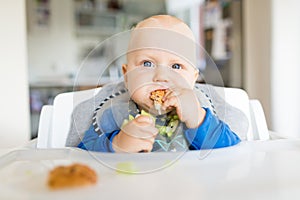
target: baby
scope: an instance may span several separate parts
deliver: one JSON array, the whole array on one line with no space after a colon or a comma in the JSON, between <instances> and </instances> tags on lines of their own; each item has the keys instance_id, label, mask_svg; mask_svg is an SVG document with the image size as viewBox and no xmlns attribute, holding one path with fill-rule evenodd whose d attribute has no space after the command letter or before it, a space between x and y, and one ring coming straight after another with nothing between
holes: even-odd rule
<instances>
[{"instance_id":1,"label":"baby","mask_svg":"<svg viewBox=\"0 0 300 200\"><path fill-rule=\"evenodd\" d=\"M215 116L209 108L202 107L194 91L195 83L198 77L198 71L196 67L196 43L192 32L186 24L177 18L167 15L157 15L141 21L132 31L127 52L127 64L121 65L124 76L124 88L117 92L109 95L100 104L94 113L92 126L86 132L78 147L88 150L107 152L128 152L175 151L194 150L225 147L237 144L241 141L236 134L232 132L229 126ZM104 86L100 92L107 93L112 90ZM119 106L108 101L121 102ZM155 97L157 91L160 96ZM125 98L125 101L119 100Z\"/></svg>"}]
</instances>

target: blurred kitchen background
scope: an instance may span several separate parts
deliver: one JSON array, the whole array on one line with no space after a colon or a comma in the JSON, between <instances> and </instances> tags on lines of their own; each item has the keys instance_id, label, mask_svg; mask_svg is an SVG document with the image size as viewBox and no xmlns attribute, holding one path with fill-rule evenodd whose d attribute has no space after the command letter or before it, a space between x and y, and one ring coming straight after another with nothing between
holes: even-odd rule
<instances>
[{"instance_id":1,"label":"blurred kitchen background","mask_svg":"<svg viewBox=\"0 0 300 200\"><path fill-rule=\"evenodd\" d=\"M103 75L100 81L95 77L91 76L93 71L87 73L87 79L76 80L75 84L76 75L84 59L100 42L120 32L129 30L139 21L152 15L159 14L170 14L176 16L186 22L194 32L197 40L206 50L216 64L216 68L210 68L206 66L205 59L199 60L198 67L204 76L199 82L207 82L211 84L245 89L250 97L259 99L262 103L270 130L276 131L291 137L300 137L300 131L300 109L297 103L300 99L299 80L297 76L299 71L300 39L299 9L300 2L296 0L189 0L182 1L171 0L19 0L0 0L0 23L1 27L0 40L0 65L1 73L0 77L2 95L1 104L1 135L4 139L0 145L19 144L37 136L40 108L45 104L52 104L55 96L59 93L70 91L94 88L118 79L121 75L119 62L112 63ZM99 61L104 61L111 48L104 48L94 53ZM214 78L215 70L221 73L222 80ZM93 66L93 62L85 64Z\"/></svg>"}]
</instances>

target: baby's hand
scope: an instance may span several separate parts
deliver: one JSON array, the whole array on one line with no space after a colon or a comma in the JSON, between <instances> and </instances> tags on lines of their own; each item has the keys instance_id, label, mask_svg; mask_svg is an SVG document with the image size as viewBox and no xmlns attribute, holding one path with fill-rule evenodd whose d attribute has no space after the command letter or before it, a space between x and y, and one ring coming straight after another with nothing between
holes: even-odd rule
<instances>
[{"instance_id":1,"label":"baby's hand","mask_svg":"<svg viewBox=\"0 0 300 200\"><path fill-rule=\"evenodd\" d=\"M122 127L122 130L115 137L112 142L113 147L116 152L126 152L130 153L145 152L149 152L152 150L154 141L157 134L158 134L158 130L159 129L155 128L155 123L151 116L147 116L141 115L136 118L132 120Z\"/></svg>"},{"instance_id":2,"label":"baby's hand","mask_svg":"<svg viewBox=\"0 0 300 200\"><path fill-rule=\"evenodd\" d=\"M201 124L205 117L206 112L205 111L200 105L200 104L196 96L193 91L194 90L184 88L180 88L180 89L171 90L169 89L163 99L163 102L162 109L167 110L171 109L175 107L176 109L177 114L180 120L185 123L188 128L196 128Z\"/></svg>"}]
</instances>

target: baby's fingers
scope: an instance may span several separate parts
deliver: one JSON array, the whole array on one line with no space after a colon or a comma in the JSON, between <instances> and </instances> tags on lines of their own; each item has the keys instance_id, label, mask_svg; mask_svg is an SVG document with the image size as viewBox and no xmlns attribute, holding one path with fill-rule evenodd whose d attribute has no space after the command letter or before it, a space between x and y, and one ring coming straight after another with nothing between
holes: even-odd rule
<instances>
[{"instance_id":1,"label":"baby's fingers","mask_svg":"<svg viewBox=\"0 0 300 200\"><path fill-rule=\"evenodd\" d=\"M178 103L179 101L177 96L170 96L172 95L168 96L162 105L162 109L166 110L172 107L176 107L176 108L178 107Z\"/></svg>"},{"instance_id":2,"label":"baby's fingers","mask_svg":"<svg viewBox=\"0 0 300 200\"><path fill-rule=\"evenodd\" d=\"M141 153L142 152L151 152L153 148L153 144L154 142L147 140L140 140L137 145L138 145L137 148L137 152Z\"/></svg>"},{"instance_id":3,"label":"baby's fingers","mask_svg":"<svg viewBox=\"0 0 300 200\"><path fill-rule=\"evenodd\" d=\"M134 132L135 137L142 139L148 139L153 140L151 139L155 138L158 133L158 129L155 127L155 123L152 117L148 116L146 116L140 115L132 121L133 124L136 128L137 129L135 133Z\"/></svg>"},{"instance_id":4,"label":"baby's fingers","mask_svg":"<svg viewBox=\"0 0 300 200\"><path fill-rule=\"evenodd\" d=\"M140 115L133 120L133 121L137 123L137 124L141 126L154 125L154 121L153 121L152 117L143 115Z\"/></svg>"},{"instance_id":5,"label":"baby's fingers","mask_svg":"<svg viewBox=\"0 0 300 200\"><path fill-rule=\"evenodd\" d=\"M169 98L173 96L177 96L178 94L178 92L177 91L172 89L168 89L167 91L166 89L166 93L162 99L163 102L167 100Z\"/></svg>"}]
</instances>

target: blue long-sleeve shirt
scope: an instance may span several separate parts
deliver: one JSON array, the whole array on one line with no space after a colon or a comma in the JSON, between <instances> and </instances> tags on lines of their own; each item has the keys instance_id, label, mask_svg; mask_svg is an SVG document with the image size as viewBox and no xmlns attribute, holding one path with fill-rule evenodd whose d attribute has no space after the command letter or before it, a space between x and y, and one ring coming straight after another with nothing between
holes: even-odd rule
<instances>
[{"instance_id":1,"label":"blue long-sleeve shirt","mask_svg":"<svg viewBox=\"0 0 300 200\"><path fill-rule=\"evenodd\" d=\"M227 124L220 120L215 116L211 112L209 108L204 108L206 111L206 115L204 120L201 125L197 128L193 129L186 129L183 134L190 150L210 149L217 148L226 147L238 144L242 140L231 130ZM92 151L109 152L114 152L112 145L113 138L118 134L120 130L116 130L109 133L104 133L99 135L95 131L92 124L89 129L85 133L84 137L78 146L78 147L83 149Z\"/></svg>"}]
</instances>

